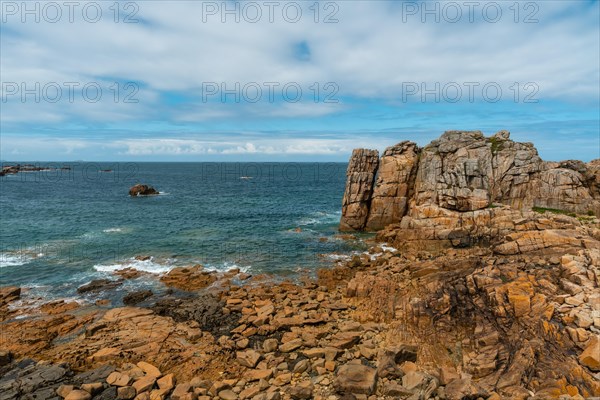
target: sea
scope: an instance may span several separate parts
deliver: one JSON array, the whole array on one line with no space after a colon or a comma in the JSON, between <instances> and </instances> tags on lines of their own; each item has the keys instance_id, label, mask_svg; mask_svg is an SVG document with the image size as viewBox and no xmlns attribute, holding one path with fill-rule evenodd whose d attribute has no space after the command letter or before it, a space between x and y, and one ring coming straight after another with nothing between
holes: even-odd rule
<instances>
[{"instance_id":1,"label":"sea","mask_svg":"<svg viewBox=\"0 0 600 400\"><path fill-rule=\"evenodd\" d=\"M128 291L150 288L159 292L164 289L155 277L178 266L203 265L207 270L226 271L236 268L251 275L268 273L275 279L297 279L365 249L364 241L340 236L338 230L347 163L119 163L57 162L32 164L50 169L36 172L22 172L0 178L0 286L13 285L22 287L27 298L48 300L57 299L93 300L106 293L79 295L76 288L95 279L116 279L114 271L128 267L151 273L125 283L109 295L116 301ZM128 195L129 188L138 183L152 185L160 195L133 198ZM143 261L136 260L136 256L151 257Z\"/></svg>"}]
</instances>

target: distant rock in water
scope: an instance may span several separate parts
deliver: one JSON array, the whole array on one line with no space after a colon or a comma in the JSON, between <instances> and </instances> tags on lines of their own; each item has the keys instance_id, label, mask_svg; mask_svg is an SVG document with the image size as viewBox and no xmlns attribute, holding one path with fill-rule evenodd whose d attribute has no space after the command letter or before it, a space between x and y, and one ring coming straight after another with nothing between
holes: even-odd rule
<instances>
[{"instance_id":1,"label":"distant rock in water","mask_svg":"<svg viewBox=\"0 0 600 400\"><path fill-rule=\"evenodd\" d=\"M117 281L106 279L96 279L98 280L93 280L85 285L81 286L76 291L81 294L91 292L97 292L101 291L115 288L119 286L124 282L120 281Z\"/></svg>"},{"instance_id":2,"label":"distant rock in water","mask_svg":"<svg viewBox=\"0 0 600 400\"><path fill-rule=\"evenodd\" d=\"M53 167L43 167L30 164L25 164L23 165L19 164L16 165L8 165L2 166L0 172L0 176L11 175L16 174L20 172L32 172L49 171L53 171L57 169ZM62 167L61 170L64 169L70 169L70 167Z\"/></svg>"},{"instance_id":3,"label":"distant rock in water","mask_svg":"<svg viewBox=\"0 0 600 400\"><path fill-rule=\"evenodd\" d=\"M580 161L547 162L542 160L533 144L511 141L509 131L501 131L490 137L485 137L480 131L447 131L440 138L421 148L414 143L405 141L386 149L380 159L376 150L355 149L348 165L346 187L343 202L340 231L378 231L391 224L401 224L407 228L416 219L438 218L429 226L440 225L442 217L460 220L460 214L479 212L504 204L518 210L535 208L556 210L565 212L600 216L600 159L586 164Z\"/></svg>"},{"instance_id":4,"label":"distant rock in water","mask_svg":"<svg viewBox=\"0 0 600 400\"><path fill-rule=\"evenodd\" d=\"M130 188L129 193L130 196L140 196L157 195L160 193L152 187L147 185L137 184L136 185Z\"/></svg>"}]
</instances>

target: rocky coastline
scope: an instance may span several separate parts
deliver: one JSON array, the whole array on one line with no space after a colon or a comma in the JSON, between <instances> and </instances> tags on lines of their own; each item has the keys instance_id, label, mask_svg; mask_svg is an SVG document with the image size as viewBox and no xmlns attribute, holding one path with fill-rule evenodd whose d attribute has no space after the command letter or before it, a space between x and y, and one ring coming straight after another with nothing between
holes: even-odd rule
<instances>
[{"instance_id":1,"label":"rocky coastline","mask_svg":"<svg viewBox=\"0 0 600 400\"><path fill-rule=\"evenodd\" d=\"M479 132L450 132L423 148L407 141L386 149L381 158L376 150L356 149L349 163L340 229L347 231L378 231L369 250L298 281L277 281L267 276L251 276L236 270L220 273L206 271L200 265L176 268L158 278L169 290L161 295L147 291L128 294L127 306L99 301L93 306L60 300L25 310L13 306L20 301L21 288L0 287L0 400L26 399L259 400L294 399L580 399L600 397L600 159L586 164L578 161L555 163L541 161L533 145L512 142L505 130L487 139ZM138 271L117 271L114 279L92 282L79 290L107 290L139 275Z\"/></svg>"},{"instance_id":2,"label":"rocky coastline","mask_svg":"<svg viewBox=\"0 0 600 400\"><path fill-rule=\"evenodd\" d=\"M64 166L59 168L53 167L41 166L30 164L17 164L15 165L3 165L0 171L0 177L8 175L13 175L17 174L21 172L31 172L54 171L59 170L64 171L72 169L68 166Z\"/></svg>"}]
</instances>

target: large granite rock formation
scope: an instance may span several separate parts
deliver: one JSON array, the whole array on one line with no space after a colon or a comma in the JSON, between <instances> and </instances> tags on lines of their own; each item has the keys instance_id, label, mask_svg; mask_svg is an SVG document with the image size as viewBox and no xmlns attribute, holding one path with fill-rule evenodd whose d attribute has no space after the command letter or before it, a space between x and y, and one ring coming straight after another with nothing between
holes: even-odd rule
<instances>
[{"instance_id":1,"label":"large granite rock formation","mask_svg":"<svg viewBox=\"0 0 600 400\"><path fill-rule=\"evenodd\" d=\"M379 161L378 159L379 155L378 150L354 149L347 171L347 182L343 200L342 215L340 226L341 230L359 230L363 228L366 222L369 212L376 172L378 168Z\"/></svg>"},{"instance_id":2,"label":"large granite rock formation","mask_svg":"<svg viewBox=\"0 0 600 400\"><path fill-rule=\"evenodd\" d=\"M433 229L456 228L473 219L482 218L489 222L491 217L489 209L498 205L507 205L516 210L530 209L534 207L547 208L568 212L600 216L600 159L586 164L580 161L546 162L541 159L533 144L513 142L508 131L501 131L487 138L480 131L448 131L425 147L420 149L415 143L405 141L386 149L378 163L375 159L377 152L373 150L358 149L354 151L348 167L348 176L342 211L341 230L379 230L390 224L399 223L406 227L415 228L414 221L428 220L423 223ZM372 184L374 176L378 176L376 182ZM483 221L476 221L475 226Z\"/></svg>"},{"instance_id":3,"label":"large granite rock formation","mask_svg":"<svg viewBox=\"0 0 600 400\"><path fill-rule=\"evenodd\" d=\"M366 226L372 230L382 229L389 224L400 220L406 212L409 198L413 189L419 157L419 148L412 142L405 141L387 149L381 158L377 174L377 179L370 205Z\"/></svg>"}]
</instances>

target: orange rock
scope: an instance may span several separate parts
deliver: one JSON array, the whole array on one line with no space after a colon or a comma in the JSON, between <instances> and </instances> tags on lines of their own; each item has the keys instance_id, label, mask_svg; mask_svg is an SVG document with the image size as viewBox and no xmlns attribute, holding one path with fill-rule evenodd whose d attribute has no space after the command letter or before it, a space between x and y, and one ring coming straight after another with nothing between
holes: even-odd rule
<instances>
[{"instance_id":1,"label":"orange rock","mask_svg":"<svg viewBox=\"0 0 600 400\"><path fill-rule=\"evenodd\" d=\"M147 376L152 377L156 379L161 377L162 375L161 371L158 368L151 364L143 361L137 363L137 366L145 372Z\"/></svg>"},{"instance_id":2,"label":"orange rock","mask_svg":"<svg viewBox=\"0 0 600 400\"><path fill-rule=\"evenodd\" d=\"M197 290L207 287L214 283L217 279L216 273L205 271L201 265L196 265L192 267L179 267L175 268L170 271L160 279L165 285L188 291Z\"/></svg>"},{"instance_id":3,"label":"orange rock","mask_svg":"<svg viewBox=\"0 0 600 400\"><path fill-rule=\"evenodd\" d=\"M580 363L594 371L600 371L600 340L598 336L593 336L590 340L590 342L579 358Z\"/></svg>"}]
</instances>

